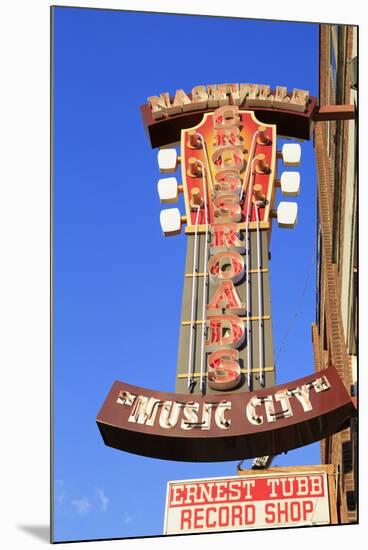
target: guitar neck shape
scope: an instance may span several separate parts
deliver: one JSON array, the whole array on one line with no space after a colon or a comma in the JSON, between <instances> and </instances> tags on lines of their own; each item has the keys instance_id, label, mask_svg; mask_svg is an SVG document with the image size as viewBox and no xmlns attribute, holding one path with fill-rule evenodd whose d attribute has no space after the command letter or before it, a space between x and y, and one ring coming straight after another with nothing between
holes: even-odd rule
<instances>
[{"instance_id":1,"label":"guitar neck shape","mask_svg":"<svg viewBox=\"0 0 368 550\"><path fill-rule=\"evenodd\" d=\"M176 392L183 393L203 394L250 391L275 385L275 378L269 272L269 232L265 230L239 230L239 238L243 244L243 248L211 253L211 243L212 235L208 234L206 247L206 234L188 235L187 253L184 282L176 380Z\"/></svg>"}]
</instances>

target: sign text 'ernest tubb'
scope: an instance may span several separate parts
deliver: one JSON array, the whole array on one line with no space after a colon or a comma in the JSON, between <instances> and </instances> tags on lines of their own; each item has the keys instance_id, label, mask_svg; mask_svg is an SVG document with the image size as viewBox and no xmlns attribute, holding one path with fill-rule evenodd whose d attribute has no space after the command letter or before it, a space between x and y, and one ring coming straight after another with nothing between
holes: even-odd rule
<instances>
[{"instance_id":1,"label":"sign text 'ernest tubb'","mask_svg":"<svg viewBox=\"0 0 368 550\"><path fill-rule=\"evenodd\" d=\"M168 482L164 534L175 534L263 528L284 527L317 524L328 524L331 520L329 502L329 483L326 472L320 467L311 467L310 471L306 470L287 471L283 469L256 475L252 472L242 472L242 477L231 477Z\"/></svg>"}]
</instances>

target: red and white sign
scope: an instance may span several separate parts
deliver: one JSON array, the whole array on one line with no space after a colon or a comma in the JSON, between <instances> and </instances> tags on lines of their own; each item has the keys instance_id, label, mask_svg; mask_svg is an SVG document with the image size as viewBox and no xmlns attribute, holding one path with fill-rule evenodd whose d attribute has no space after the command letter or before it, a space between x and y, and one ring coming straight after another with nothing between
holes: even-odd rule
<instances>
[{"instance_id":1,"label":"red and white sign","mask_svg":"<svg viewBox=\"0 0 368 550\"><path fill-rule=\"evenodd\" d=\"M278 473L267 473L218 478L180 481L172 481L168 483L165 519L164 534L177 534L188 533L287 527L306 525L330 524L329 496L327 474L318 470L296 472Z\"/></svg>"}]
</instances>

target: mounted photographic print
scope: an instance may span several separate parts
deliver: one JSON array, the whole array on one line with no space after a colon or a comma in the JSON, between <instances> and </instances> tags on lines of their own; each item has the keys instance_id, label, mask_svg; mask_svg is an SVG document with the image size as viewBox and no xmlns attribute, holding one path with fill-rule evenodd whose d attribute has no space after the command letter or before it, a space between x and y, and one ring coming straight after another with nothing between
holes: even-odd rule
<instances>
[{"instance_id":1,"label":"mounted photographic print","mask_svg":"<svg viewBox=\"0 0 368 550\"><path fill-rule=\"evenodd\" d=\"M52 7L53 300L52 542L63 542L244 531L244 544L249 530L357 523L357 136L357 27L338 25L81 8Z\"/></svg>"}]
</instances>

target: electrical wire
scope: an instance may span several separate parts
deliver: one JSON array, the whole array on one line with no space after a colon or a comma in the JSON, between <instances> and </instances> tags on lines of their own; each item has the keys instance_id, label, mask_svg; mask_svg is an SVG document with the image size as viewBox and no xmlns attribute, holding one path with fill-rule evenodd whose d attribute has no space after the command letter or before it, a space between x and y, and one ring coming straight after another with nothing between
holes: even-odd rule
<instances>
[{"instance_id":1,"label":"electrical wire","mask_svg":"<svg viewBox=\"0 0 368 550\"><path fill-rule=\"evenodd\" d=\"M295 324L299 315L301 308L303 304L306 293L311 275L313 270L314 264L314 254L313 252L312 260L309 272L306 277L304 285L300 299L298 305L294 314L290 320L281 342L280 347L277 353L275 362L276 364L285 346L287 339Z\"/></svg>"}]
</instances>

